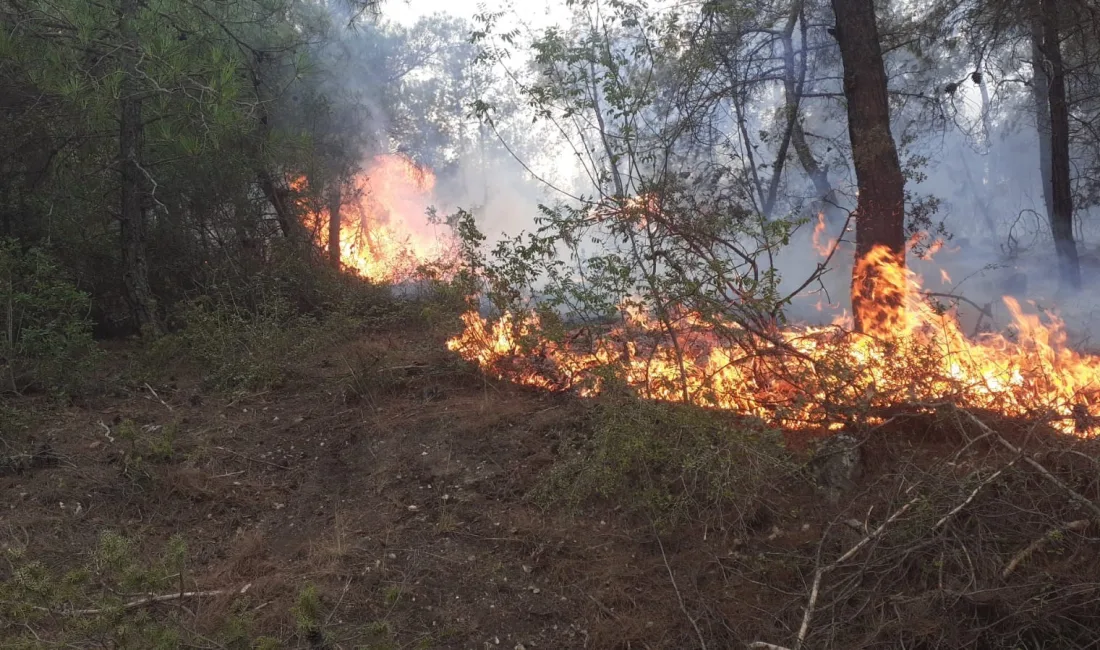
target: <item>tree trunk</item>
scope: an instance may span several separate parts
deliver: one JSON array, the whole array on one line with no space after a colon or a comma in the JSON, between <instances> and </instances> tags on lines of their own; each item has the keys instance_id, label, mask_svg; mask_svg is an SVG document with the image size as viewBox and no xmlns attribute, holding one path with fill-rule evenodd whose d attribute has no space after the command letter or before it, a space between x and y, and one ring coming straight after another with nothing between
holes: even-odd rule
<instances>
[{"instance_id":1,"label":"tree trunk","mask_svg":"<svg viewBox=\"0 0 1100 650\"><path fill-rule=\"evenodd\" d=\"M1051 150L1050 82L1041 50L1043 38L1043 27L1038 11L1032 21L1032 67L1033 71L1032 92L1036 113L1036 124L1039 147L1039 159L1043 197L1048 223L1053 223Z\"/></svg>"},{"instance_id":2,"label":"tree trunk","mask_svg":"<svg viewBox=\"0 0 1100 650\"><path fill-rule=\"evenodd\" d=\"M328 195L328 212L329 216L328 231L328 250L329 260L333 267L339 269L341 257L340 241L341 225L342 187L341 181L337 180L330 187Z\"/></svg>"},{"instance_id":3,"label":"tree trunk","mask_svg":"<svg viewBox=\"0 0 1100 650\"><path fill-rule=\"evenodd\" d=\"M855 215L856 231L856 265L853 273L852 300L856 329L863 332L882 332L891 328L892 323L883 321L883 317L891 313L900 315L900 297L883 275L884 264L905 264L904 181L896 147L890 131L890 120L886 77L875 17L873 0L832 0L836 21L836 35L841 50L851 146L859 193ZM885 258L881 260L867 257L878 248L884 249Z\"/></svg>"},{"instance_id":4,"label":"tree trunk","mask_svg":"<svg viewBox=\"0 0 1100 650\"><path fill-rule=\"evenodd\" d=\"M1064 63L1062 59L1056 0L1040 0L1039 5L1042 28L1042 39L1040 51L1045 60L1041 63L1049 69L1049 82L1051 190L1051 229L1059 264L1060 281L1064 287L1079 289L1081 285L1080 267L1073 231L1073 202L1070 173L1069 146L1069 113L1066 95Z\"/></svg>"},{"instance_id":5,"label":"tree trunk","mask_svg":"<svg viewBox=\"0 0 1100 650\"><path fill-rule=\"evenodd\" d=\"M265 197L275 210L276 219L285 238L294 238L298 235L301 228L293 211L288 204L288 190L277 185L271 173L261 166L257 171L257 175L260 185Z\"/></svg>"},{"instance_id":6,"label":"tree trunk","mask_svg":"<svg viewBox=\"0 0 1100 650\"><path fill-rule=\"evenodd\" d=\"M995 240L998 234L996 223L990 211L990 200L989 185L991 181L991 161L993 150L991 114L991 105L986 76L983 70L978 70L974 73L980 75L977 82L979 86L981 101L982 140L985 148L982 179L983 183L979 185L974 182L969 164L964 159L963 163L967 178L967 186L974 196L975 203L989 232L990 238Z\"/></svg>"},{"instance_id":7,"label":"tree trunk","mask_svg":"<svg viewBox=\"0 0 1100 650\"><path fill-rule=\"evenodd\" d=\"M792 4L791 12L788 16L788 22L780 36L784 51L784 93L787 110L793 114L790 130L791 141L801 166L814 185L817 202L815 211L823 214L827 225L838 226L844 223L844 215L838 204L836 193L829 179L827 170L823 168L814 156L805 136L801 121L801 110L800 106L807 69L807 51L808 45L807 26L804 14L804 2L800 0ZM796 73L796 62L793 44L793 31L796 19L800 28L802 53Z\"/></svg>"},{"instance_id":8,"label":"tree trunk","mask_svg":"<svg viewBox=\"0 0 1100 650\"><path fill-rule=\"evenodd\" d=\"M139 0L121 0L119 7L119 31L123 44L119 54L123 73L119 89L120 100L119 165L121 177L120 233L123 285L134 322L144 335L156 334L160 331L155 302L149 283L149 273L146 253L145 214L145 194L146 180L141 164L143 133L141 87L137 77L136 61L139 42L134 24L139 8Z\"/></svg>"}]
</instances>

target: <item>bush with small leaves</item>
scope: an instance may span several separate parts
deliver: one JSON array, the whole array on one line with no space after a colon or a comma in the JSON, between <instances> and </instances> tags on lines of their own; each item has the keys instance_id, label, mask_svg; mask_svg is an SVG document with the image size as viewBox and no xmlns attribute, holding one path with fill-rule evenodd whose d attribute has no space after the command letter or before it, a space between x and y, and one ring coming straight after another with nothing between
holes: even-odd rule
<instances>
[{"instance_id":1,"label":"bush with small leaves","mask_svg":"<svg viewBox=\"0 0 1100 650\"><path fill-rule=\"evenodd\" d=\"M98 349L92 337L90 319L90 298L65 277L58 263L48 252L40 249L23 249L13 240L0 240L0 344L0 391L19 393L34 389L39 390L74 391L82 387L98 356Z\"/></svg>"}]
</instances>

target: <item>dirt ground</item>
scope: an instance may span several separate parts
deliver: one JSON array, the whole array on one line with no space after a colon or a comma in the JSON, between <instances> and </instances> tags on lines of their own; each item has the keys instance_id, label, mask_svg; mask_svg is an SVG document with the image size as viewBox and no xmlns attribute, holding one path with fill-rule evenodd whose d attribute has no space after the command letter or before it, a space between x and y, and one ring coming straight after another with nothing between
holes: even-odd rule
<instances>
[{"instance_id":1,"label":"dirt ground","mask_svg":"<svg viewBox=\"0 0 1100 650\"><path fill-rule=\"evenodd\" d=\"M151 554L177 533L187 541L195 590L234 589L250 583L246 598L259 610L254 628L285 640L298 636L290 609L305 583L317 585L325 608L325 633L336 646L371 646L363 625L382 631L377 647L486 648L681 647L684 614L668 605L676 599L652 532L617 518L615 514L547 513L523 497L552 459L555 443L586 409L584 402L487 381L457 364L437 341L427 347L419 335L388 332L306 362L284 388L237 398L204 396L185 377L161 386L142 386L46 417L10 446L30 455L47 444L58 462L4 471L0 478L0 544L25 544L26 554L55 567L72 566L108 529L138 540ZM347 358L399 350L401 387L358 399L346 394ZM145 478L125 475L126 442L118 432L129 420L150 437L171 430L171 457L148 461ZM198 627L217 628L225 598L190 602ZM726 553L716 540L699 544L692 553ZM698 577L682 576L686 586Z\"/></svg>"},{"instance_id":2,"label":"dirt ground","mask_svg":"<svg viewBox=\"0 0 1100 650\"><path fill-rule=\"evenodd\" d=\"M181 376L163 384L136 386L40 417L9 449L32 454L48 446L51 462L0 470L0 544L58 568L78 565L105 529L124 533L151 556L177 533L189 545L188 589L248 592L186 601L188 626L213 639L231 604L244 602L255 631L282 639L288 647L499 648L654 648L743 647L751 641L790 642L799 626L823 530L854 501L832 505L811 491L795 489L742 539L704 525L682 527L658 540L653 527L608 502L573 511L542 508L529 497L530 490L563 451L560 442L581 423L590 404L570 396L551 395L484 379L457 361L438 341L397 327L304 361L283 388L234 398L202 394L193 378ZM393 382L372 389L348 392L349 359L362 358L385 351ZM323 642L302 633L293 616L296 599L308 583L321 594ZM136 470L123 428L168 441ZM777 560L755 573L737 572L738 563ZM875 467L906 452L879 449Z\"/></svg>"}]
</instances>

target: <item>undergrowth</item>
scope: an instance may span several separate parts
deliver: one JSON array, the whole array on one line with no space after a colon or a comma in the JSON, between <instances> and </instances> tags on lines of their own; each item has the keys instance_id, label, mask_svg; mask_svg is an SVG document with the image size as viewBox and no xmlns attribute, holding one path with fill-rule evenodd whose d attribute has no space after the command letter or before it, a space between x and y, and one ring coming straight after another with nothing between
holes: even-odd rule
<instances>
[{"instance_id":1,"label":"undergrowth","mask_svg":"<svg viewBox=\"0 0 1100 650\"><path fill-rule=\"evenodd\" d=\"M714 521L719 528L751 526L763 516L778 482L796 471L796 465L783 446L781 434L753 420L676 404L649 402L626 395L602 396L593 407L581 432L564 440L559 452L561 459L534 490L534 499L545 506L564 505L576 508L596 498L608 499L662 526L673 526L696 520Z\"/></svg>"},{"instance_id":2,"label":"undergrowth","mask_svg":"<svg viewBox=\"0 0 1100 650\"><path fill-rule=\"evenodd\" d=\"M163 603L143 602L153 594L180 594L193 590L188 572L188 547L182 536L171 537L155 560L141 562L134 540L108 530L100 535L96 548L76 567L66 571L59 570L47 563L27 558L27 548L20 546L7 546L4 550L4 566L0 570L0 630L6 648L81 647L112 647L154 649L170 649L189 647L204 640L203 635L192 631L181 597ZM233 606L227 613L219 634L220 647L275 647L250 634L247 616L241 608Z\"/></svg>"},{"instance_id":3,"label":"undergrowth","mask_svg":"<svg viewBox=\"0 0 1100 650\"><path fill-rule=\"evenodd\" d=\"M19 394L31 389L64 393L80 389L88 379L89 371L98 359L98 349L93 341L89 316L92 299L66 277L56 259L46 251L39 249L22 250L14 240L0 239L0 366L0 393Z\"/></svg>"}]
</instances>

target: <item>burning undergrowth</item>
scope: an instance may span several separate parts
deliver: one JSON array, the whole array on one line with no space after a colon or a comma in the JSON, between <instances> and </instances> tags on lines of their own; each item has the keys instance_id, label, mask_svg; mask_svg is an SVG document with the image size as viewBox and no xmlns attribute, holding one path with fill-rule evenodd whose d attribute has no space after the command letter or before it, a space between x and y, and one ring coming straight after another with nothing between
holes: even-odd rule
<instances>
[{"instance_id":1,"label":"burning undergrowth","mask_svg":"<svg viewBox=\"0 0 1100 650\"><path fill-rule=\"evenodd\" d=\"M426 264L443 270L457 257L450 228L433 216L436 178L433 172L400 155L388 154L373 157L361 172L345 182L331 182L323 197L318 195L320 188L311 187L304 177L293 184L301 197L299 208L304 215L304 224L318 246L332 250L335 241L341 267L371 281L382 283L399 283L417 279ZM333 213L339 217L338 229L331 228Z\"/></svg>"},{"instance_id":2,"label":"burning undergrowth","mask_svg":"<svg viewBox=\"0 0 1100 650\"><path fill-rule=\"evenodd\" d=\"M617 376L644 398L689 403L754 415L780 427L825 430L879 420L901 406L943 401L1051 423L1062 432L1087 434L1100 412L1100 358L1077 352L1068 345L1065 330L1057 316L1030 314L1011 296L1003 299L1013 319L1006 331L967 336L953 311L931 301L921 290L920 279L882 249L876 249L857 266L857 276L876 275L875 292L861 298L863 331L855 332L846 317L827 327L785 326L754 327L677 307L666 307L664 319L625 305L620 324L569 331L547 326L540 314L506 312L493 323L472 311L463 316L465 330L449 342L450 348L497 377L552 390L575 390L584 396L602 392L607 376Z\"/></svg>"}]
</instances>

